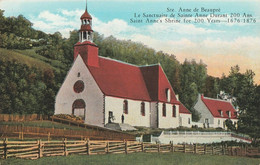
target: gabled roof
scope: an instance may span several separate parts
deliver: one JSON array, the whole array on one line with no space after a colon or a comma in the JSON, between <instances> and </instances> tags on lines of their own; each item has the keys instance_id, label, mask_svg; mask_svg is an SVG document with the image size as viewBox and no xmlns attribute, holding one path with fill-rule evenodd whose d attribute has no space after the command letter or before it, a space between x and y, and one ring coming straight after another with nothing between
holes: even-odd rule
<instances>
[{"instance_id":1,"label":"gabled roof","mask_svg":"<svg viewBox=\"0 0 260 165\"><path fill-rule=\"evenodd\" d=\"M123 98L136 100L153 101L167 102L165 90L166 88L170 89L172 94L171 98L170 103L175 104L180 104L177 100L170 84L160 65L146 66L139 67L134 65L103 57L99 57L99 67L94 67L86 65L89 69L91 73L101 90L105 95Z\"/></svg>"},{"instance_id":2,"label":"gabled roof","mask_svg":"<svg viewBox=\"0 0 260 165\"><path fill-rule=\"evenodd\" d=\"M230 111L231 115L230 119L235 119L238 117L235 114L236 111L230 102L222 100L209 98L205 97L202 95L201 94L201 99L203 102L207 107L211 113L214 117L223 118L229 118L227 111ZM223 116L222 117L219 111L221 111L223 112Z\"/></svg>"},{"instance_id":3,"label":"gabled roof","mask_svg":"<svg viewBox=\"0 0 260 165\"><path fill-rule=\"evenodd\" d=\"M191 114L189 110L181 103L180 103L179 107L179 111L180 113Z\"/></svg>"}]
</instances>

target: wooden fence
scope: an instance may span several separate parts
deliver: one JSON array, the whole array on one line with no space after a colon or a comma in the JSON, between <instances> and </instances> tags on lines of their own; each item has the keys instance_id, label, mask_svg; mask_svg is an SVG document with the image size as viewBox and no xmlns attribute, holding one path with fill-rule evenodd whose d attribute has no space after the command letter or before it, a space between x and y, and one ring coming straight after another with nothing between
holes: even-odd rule
<instances>
[{"instance_id":1,"label":"wooden fence","mask_svg":"<svg viewBox=\"0 0 260 165\"><path fill-rule=\"evenodd\" d=\"M6 114L0 114L0 121L8 122L9 121L15 122L28 121L43 120L48 120L49 116L48 115L34 114L26 114L22 115Z\"/></svg>"},{"instance_id":2,"label":"wooden fence","mask_svg":"<svg viewBox=\"0 0 260 165\"><path fill-rule=\"evenodd\" d=\"M168 152L178 152L200 154L220 155L243 156L260 156L260 152L258 148L246 147L231 147L223 146L201 145L193 144L195 145L190 145L184 144L180 145L166 144L158 144L144 143L133 141L94 141L87 139L82 140L78 141L69 141L65 139L61 141L43 141L39 140L35 141L8 141L8 139L4 139L3 141L0 141L0 157L4 159L11 158L11 157L33 159L37 159L42 157L53 156L65 156L73 154L93 155L96 154L109 154L124 153L126 154L136 152L155 152L159 153Z\"/></svg>"},{"instance_id":3,"label":"wooden fence","mask_svg":"<svg viewBox=\"0 0 260 165\"><path fill-rule=\"evenodd\" d=\"M32 127L16 126L0 125L0 136L2 137L6 137L11 138L9 137L23 139L27 137L30 138L45 138L49 140L51 139L64 138L77 139L81 139L88 138L92 140L135 140L135 135L130 134L117 131L113 131L106 129L101 129L103 130L97 129L76 130L62 129L50 128Z\"/></svg>"}]
</instances>

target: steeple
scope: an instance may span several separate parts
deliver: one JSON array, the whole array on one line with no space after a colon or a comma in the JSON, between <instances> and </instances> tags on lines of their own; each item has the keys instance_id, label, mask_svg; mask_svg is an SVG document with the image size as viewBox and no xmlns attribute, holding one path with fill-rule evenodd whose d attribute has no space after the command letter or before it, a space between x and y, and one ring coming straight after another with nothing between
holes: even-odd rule
<instances>
[{"instance_id":1,"label":"steeple","mask_svg":"<svg viewBox=\"0 0 260 165\"><path fill-rule=\"evenodd\" d=\"M88 13L87 8L87 0L86 2L86 6L85 11L81 17L80 18L81 22L81 26L79 32L79 42L76 43L74 47L74 60L80 55L87 66L91 66L98 67L99 65L98 51L98 47L93 43L93 37L92 22L92 18L90 14Z\"/></svg>"},{"instance_id":2,"label":"steeple","mask_svg":"<svg viewBox=\"0 0 260 165\"><path fill-rule=\"evenodd\" d=\"M87 11L87 0L86 1L86 6L85 11Z\"/></svg>"},{"instance_id":3,"label":"steeple","mask_svg":"<svg viewBox=\"0 0 260 165\"><path fill-rule=\"evenodd\" d=\"M81 42L88 41L93 42L93 37L92 22L92 18L90 14L88 13L87 8L87 0L86 2L86 6L85 11L81 17L80 20L81 18L81 27L79 33L79 41Z\"/></svg>"}]
</instances>

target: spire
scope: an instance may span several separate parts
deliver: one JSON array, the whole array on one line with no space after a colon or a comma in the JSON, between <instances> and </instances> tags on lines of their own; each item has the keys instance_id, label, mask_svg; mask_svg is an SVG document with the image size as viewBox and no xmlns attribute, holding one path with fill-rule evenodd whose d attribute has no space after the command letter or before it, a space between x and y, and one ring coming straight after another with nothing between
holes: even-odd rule
<instances>
[{"instance_id":1,"label":"spire","mask_svg":"<svg viewBox=\"0 0 260 165\"><path fill-rule=\"evenodd\" d=\"M86 1L86 6L85 11L87 11L87 0Z\"/></svg>"}]
</instances>

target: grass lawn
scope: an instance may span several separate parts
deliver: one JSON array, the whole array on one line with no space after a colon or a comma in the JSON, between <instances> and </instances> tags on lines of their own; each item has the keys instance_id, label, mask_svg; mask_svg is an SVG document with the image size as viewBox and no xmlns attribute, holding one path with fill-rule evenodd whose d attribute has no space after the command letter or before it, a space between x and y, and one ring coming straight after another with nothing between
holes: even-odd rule
<instances>
[{"instance_id":1,"label":"grass lawn","mask_svg":"<svg viewBox=\"0 0 260 165\"><path fill-rule=\"evenodd\" d=\"M119 154L97 155L90 155L92 156L84 155L71 155L66 157L62 156L52 157L46 157L35 160L13 159L15 158L4 160L0 160L1 165L9 164L20 165L47 165L45 164L54 165L113 165L169 165L228 165L260 165L260 159L253 158L239 157L224 156L214 155L215 156L207 155L201 155L178 153L134 153L132 154Z\"/></svg>"}]
</instances>

